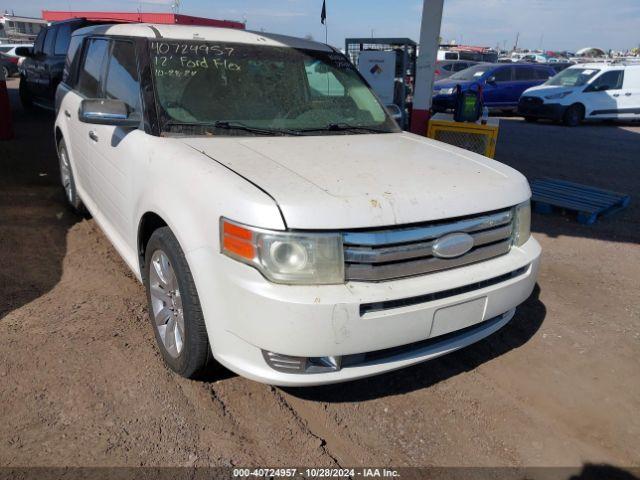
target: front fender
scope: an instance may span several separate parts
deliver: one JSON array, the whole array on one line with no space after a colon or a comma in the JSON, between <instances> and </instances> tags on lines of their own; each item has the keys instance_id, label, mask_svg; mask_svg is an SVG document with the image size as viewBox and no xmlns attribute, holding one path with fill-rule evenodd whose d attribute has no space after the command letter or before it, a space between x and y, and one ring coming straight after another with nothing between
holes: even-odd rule
<instances>
[{"instance_id":1,"label":"front fender","mask_svg":"<svg viewBox=\"0 0 640 480\"><path fill-rule=\"evenodd\" d=\"M219 252L219 218L223 216L245 223L271 229L284 230L285 226L275 201L267 194L234 172L176 139L146 136L146 154L138 166L135 176L138 180L134 186L135 198L133 233L137 241L139 225L145 213L152 212L160 216L176 236L185 254L200 248L212 248Z\"/></svg>"}]
</instances>

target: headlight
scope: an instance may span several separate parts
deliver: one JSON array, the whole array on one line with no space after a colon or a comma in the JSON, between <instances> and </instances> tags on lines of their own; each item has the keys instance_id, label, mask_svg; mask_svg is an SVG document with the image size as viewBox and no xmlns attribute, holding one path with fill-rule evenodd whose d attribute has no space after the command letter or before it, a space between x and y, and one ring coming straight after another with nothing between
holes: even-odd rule
<instances>
[{"instance_id":1,"label":"headlight","mask_svg":"<svg viewBox=\"0 0 640 480\"><path fill-rule=\"evenodd\" d=\"M530 237L531 211L530 202L529 200L520 204L515 207L514 230L514 235L513 244L516 246L522 246Z\"/></svg>"},{"instance_id":2,"label":"headlight","mask_svg":"<svg viewBox=\"0 0 640 480\"><path fill-rule=\"evenodd\" d=\"M570 91L566 91L564 92L558 93L551 95L546 96L543 98L548 99L560 99L564 98L574 92Z\"/></svg>"},{"instance_id":3,"label":"headlight","mask_svg":"<svg viewBox=\"0 0 640 480\"><path fill-rule=\"evenodd\" d=\"M446 88L439 90L439 92L438 93L442 95L449 95L454 93L455 88Z\"/></svg>"},{"instance_id":4,"label":"headlight","mask_svg":"<svg viewBox=\"0 0 640 480\"><path fill-rule=\"evenodd\" d=\"M344 260L341 234L334 233L297 233L273 231L246 226L222 218L220 224L222 253L230 257L256 268L268 279L276 283L313 285L320 284L335 284L344 283Z\"/></svg>"}]
</instances>

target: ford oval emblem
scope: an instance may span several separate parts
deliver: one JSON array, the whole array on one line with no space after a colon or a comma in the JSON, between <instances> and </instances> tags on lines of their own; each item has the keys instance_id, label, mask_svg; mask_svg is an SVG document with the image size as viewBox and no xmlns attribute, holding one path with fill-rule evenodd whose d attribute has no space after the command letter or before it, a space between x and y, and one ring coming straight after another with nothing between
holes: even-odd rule
<instances>
[{"instance_id":1,"label":"ford oval emblem","mask_svg":"<svg viewBox=\"0 0 640 480\"><path fill-rule=\"evenodd\" d=\"M437 239L433 245L432 248L433 255L440 258L454 258L463 255L473 248L474 244L474 240L473 237L466 233L458 232L445 235Z\"/></svg>"}]
</instances>

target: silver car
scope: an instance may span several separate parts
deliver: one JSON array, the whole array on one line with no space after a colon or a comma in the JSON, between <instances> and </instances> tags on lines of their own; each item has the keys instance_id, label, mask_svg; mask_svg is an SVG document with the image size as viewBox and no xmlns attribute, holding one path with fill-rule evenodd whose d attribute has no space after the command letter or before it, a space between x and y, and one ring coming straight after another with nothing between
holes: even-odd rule
<instances>
[{"instance_id":1,"label":"silver car","mask_svg":"<svg viewBox=\"0 0 640 480\"><path fill-rule=\"evenodd\" d=\"M482 62L462 60L440 60L436 62L436 67L434 77L434 82L442 79L447 78L453 74L460 71Z\"/></svg>"}]
</instances>

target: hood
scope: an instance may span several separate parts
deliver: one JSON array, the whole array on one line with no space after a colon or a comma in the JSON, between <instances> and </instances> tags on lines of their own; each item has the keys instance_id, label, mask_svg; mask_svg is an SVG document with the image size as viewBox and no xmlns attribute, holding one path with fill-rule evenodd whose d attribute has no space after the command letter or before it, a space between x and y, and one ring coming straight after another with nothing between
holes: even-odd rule
<instances>
[{"instance_id":1,"label":"hood","mask_svg":"<svg viewBox=\"0 0 640 480\"><path fill-rule=\"evenodd\" d=\"M560 93L569 92L573 93L576 88L577 87L565 86L538 85L530 88L526 90L523 94L524 95L541 97L548 96Z\"/></svg>"},{"instance_id":2,"label":"hood","mask_svg":"<svg viewBox=\"0 0 640 480\"><path fill-rule=\"evenodd\" d=\"M212 137L182 138L181 141L234 171L270 194L278 204L289 228L302 229L341 229L388 226L451 218L505 208L526 200L530 194L528 183L522 175L511 168L482 156L435 141L407 133L282 137Z\"/></svg>"}]
</instances>

